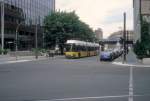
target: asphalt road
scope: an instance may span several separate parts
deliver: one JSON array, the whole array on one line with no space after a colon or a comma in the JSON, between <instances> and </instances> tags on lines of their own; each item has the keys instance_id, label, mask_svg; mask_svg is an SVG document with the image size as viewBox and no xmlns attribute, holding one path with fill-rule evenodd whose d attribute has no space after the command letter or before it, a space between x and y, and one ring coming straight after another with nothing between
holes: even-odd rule
<instances>
[{"instance_id":1,"label":"asphalt road","mask_svg":"<svg viewBox=\"0 0 150 101\"><path fill-rule=\"evenodd\" d=\"M133 71L131 71L131 67L127 67L117 66L110 63L99 63L97 57L83 58L81 59L69 60L61 57L61 58L46 60L28 62L11 64L0 65L0 101L43 101L41 100L50 101L130 101L149 101L150 97L150 68L133 68L132 67ZM132 92L135 96L130 99L129 94L133 95ZM129 90L131 84L132 88L133 86L133 91Z\"/></svg>"}]
</instances>

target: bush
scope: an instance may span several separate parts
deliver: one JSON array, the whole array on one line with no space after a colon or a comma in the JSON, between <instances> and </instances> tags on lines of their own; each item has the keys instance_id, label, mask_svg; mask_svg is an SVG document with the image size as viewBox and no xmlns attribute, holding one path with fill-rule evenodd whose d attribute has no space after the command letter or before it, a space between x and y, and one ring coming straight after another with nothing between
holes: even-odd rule
<instances>
[{"instance_id":1,"label":"bush","mask_svg":"<svg viewBox=\"0 0 150 101\"><path fill-rule=\"evenodd\" d=\"M39 49L34 48L30 51L35 52L39 51L38 52L46 53L48 51L45 49L41 49L37 48Z\"/></svg>"},{"instance_id":2,"label":"bush","mask_svg":"<svg viewBox=\"0 0 150 101\"><path fill-rule=\"evenodd\" d=\"M3 51L0 47L0 53L1 55Z\"/></svg>"},{"instance_id":3,"label":"bush","mask_svg":"<svg viewBox=\"0 0 150 101\"><path fill-rule=\"evenodd\" d=\"M8 52L11 50L7 49L2 50L0 47L0 54L4 53L5 55L9 53Z\"/></svg>"},{"instance_id":4,"label":"bush","mask_svg":"<svg viewBox=\"0 0 150 101\"><path fill-rule=\"evenodd\" d=\"M45 49L40 49L39 51L43 53L46 53L48 51Z\"/></svg>"}]
</instances>

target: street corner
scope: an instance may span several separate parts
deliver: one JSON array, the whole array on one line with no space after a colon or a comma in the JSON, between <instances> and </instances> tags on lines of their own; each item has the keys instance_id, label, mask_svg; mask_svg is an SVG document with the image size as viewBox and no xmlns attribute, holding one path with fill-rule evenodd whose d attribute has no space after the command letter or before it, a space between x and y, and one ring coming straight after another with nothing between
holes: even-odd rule
<instances>
[{"instance_id":1,"label":"street corner","mask_svg":"<svg viewBox=\"0 0 150 101\"><path fill-rule=\"evenodd\" d=\"M32 60L15 60L13 61L8 61L0 62L0 65L7 64L12 64L17 63L28 62Z\"/></svg>"},{"instance_id":2,"label":"street corner","mask_svg":"<svg viewBox=\"0 0 150 101\"><path fill-rule=\"evenodd\" d=\"M112 62L113 65L126 66L124 67L129 66L133 66L133 64L124 63L120 62Z\"/></svg>"},{"instance_id":3,"label":"street corner","mask_svg":"<svg viewBox=\"0 0 150 101\"><path fill-rule=\"evenodd\" d=\"M11 60L10 58L2 59L0 61L0 65L7 64L21 63L26 62L37 61L46 60L47 58L40 57L37 59L36 59L33 57L23 56L25 57L20 57L14 58L14 56Z\"/></svg>"},{"instance_id":4,"label":"street corner","mask_svg":"<svg viewBox=\"0 0 150 101\"><path fill-rule=\"evenodd\" d=\"M139 67L143 68L147 67L148 68L149 67L150 69L150 65L143 64L135 63L128 63L116 62L112 62L113 65L116 65L126 67Z\"/></svg>"}]
</instances>

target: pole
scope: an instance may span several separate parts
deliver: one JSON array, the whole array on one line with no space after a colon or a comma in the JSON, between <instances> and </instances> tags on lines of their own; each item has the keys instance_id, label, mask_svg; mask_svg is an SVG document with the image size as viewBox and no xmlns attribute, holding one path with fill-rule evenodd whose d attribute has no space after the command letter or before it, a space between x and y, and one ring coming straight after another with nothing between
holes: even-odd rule
<instances>
[{"instance_id":1,"label":"pole","mask_svg":"<svg viewBox=\"0 0 150 101\"><path fill-rule=\"evenodd\" d=\"M129 31L126 31L126 43L127 41L126 46L127 50L126 48L126 54L128 54L129 50L128 46L129 48Z\"/></svg>"},{"instance_id":2,"label":"pole","mask_svg":"<svg viewBox=\"0 0 150 101\"><path fill-rule=\"evenodd\" d=\"M122 14L124 15L124 27L123 40L124 38L123 45L124 49L123 54L124 52L123 57L123 63L126 62L126 13Z\"/></svg>"},{"instance_id":3,"label":"pole","mask_svg":"<svg viewBox=\"0 0 150 101\"><path fill-rule=\"evenodd\" d=\"M43 33L43 50L45 47L45 33Z\"/></svg>"},{"instance_id":4,"label":"pole","mask_svg":"<svg viewBox=\"0 0 150 101\"><path fill-rule=\"evenodd\" d=\"M2 0L1 3L1 47L3 51L4 49L4 0ZM5 54L3 52L2 50L2 54Z\"/></svg>"},{"instance_id":5,"label":"pole","mask_svg":"<svg viewBox=\"0 0 150 101\"><path fill-rule=\"evenodd\" d=\"M15 52L16 58L17 61L17 57L18 45L18 32L20 25L24 22L20 22L22 23L19 23L16 29L16 34L15 38L16 42L15 48L16 54Z\"/></svg>"},{"instance_id":6,"label":"pole","mask_svg":"<svg viewBox=\"0 0 150 101\"><path fill-rule=\"evenodd\" d=\"M141 41L142 27L141 24L142 26L142 0L139 0L139 15L140 25L140 29L139 33L140 35L140 39L139 40Z\"/></svg>"},{"instance_id":7,"label":"pole","mask_svg":"<svg viewBox=\"0 0 150 101\"><path fill-rule=\"evenodd\" d=\"M15 40L16 44L15 47L16 45L15 49L16 53L15 51L16 59L17 61L17 57L18 45L18 28L17 26L16 33L16 39L15 37L16 42Z\"/></svg>"},{"instance_id":8,"label":"pole","mask_svg":"<svg viewBox=\"0 0 150 101\"><path fill-rule=\"evenodd\" d=\"M35 50L36 48L35 53L35 59L38 59L38 47L37 36L38 28L36 27L38 27L37 23L38 25L37 20L36 18L36 22L35 35Z\"/></svg>"}]
</instances>

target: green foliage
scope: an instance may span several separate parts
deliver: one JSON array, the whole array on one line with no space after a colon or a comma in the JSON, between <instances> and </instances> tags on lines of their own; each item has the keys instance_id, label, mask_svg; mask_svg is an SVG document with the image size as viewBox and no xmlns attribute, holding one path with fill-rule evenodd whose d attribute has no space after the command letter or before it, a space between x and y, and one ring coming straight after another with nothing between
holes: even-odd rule
<instances>
[{"instance_id":1,"label":"green foliage","mask_svg":"<svg viewBox=\"0 0 150 101\"><path fill-rule=\"evenodd\" d=\"M2 54L2 53L6 55L10 50L8 49L4 49L3 51L0 47L0 54Z\"/></svg>"},{"instance_id":2,"label":"green foliage","mask_svg":"<svg viewBox=\"0 0 150 101\"><path fill-rule=\"evenodd\" d=\"M145 54L144 55L145 51L145 48L143 47L143 43L138 40L134 46L134 51L137 56L137 58L142 59Z\"/></svg>"},{"instance_id":3,"label":"green foliage","mask_svg":"<svg viewBox=\"0 0 150 101\"><path fill-rule=\"evenodd\" d=\"M0 47L0 54L4 53L3 52L3 51Z\"/></svg>"},{"instance_id":4,"label":"green foliage","mask_svg":"<svg viewBox=\"0 0 150 101\"><path fill-rule=\"evenodd\" d=\"M53 47L57 44L55 43L59 44L59 47L62 48L63 48L64 43L69 39L75 39L88 41L92 41L96 39L92 29L86 24L84 22L80 21L78 16L74 13L76 12L69 12L71 13L63 12L55 12L45 17L44 22L46 36L45 34L46 45L47 44L46 46L49 47Z\"/></svg>"},{"instance_id":5,"label":"green foliage","mask_svg":"<svg viewBox=\"0 0 150 101\"><path fill-rule=\"evenodd\" d=\"M134 46L134 51L138 58L142 59L143 58L150 57L150 38L149 27L150 25L145 21L142 22L141 33L142 31L141 36L141 41L138 40Z\"/></svg>"}]
</instances>

